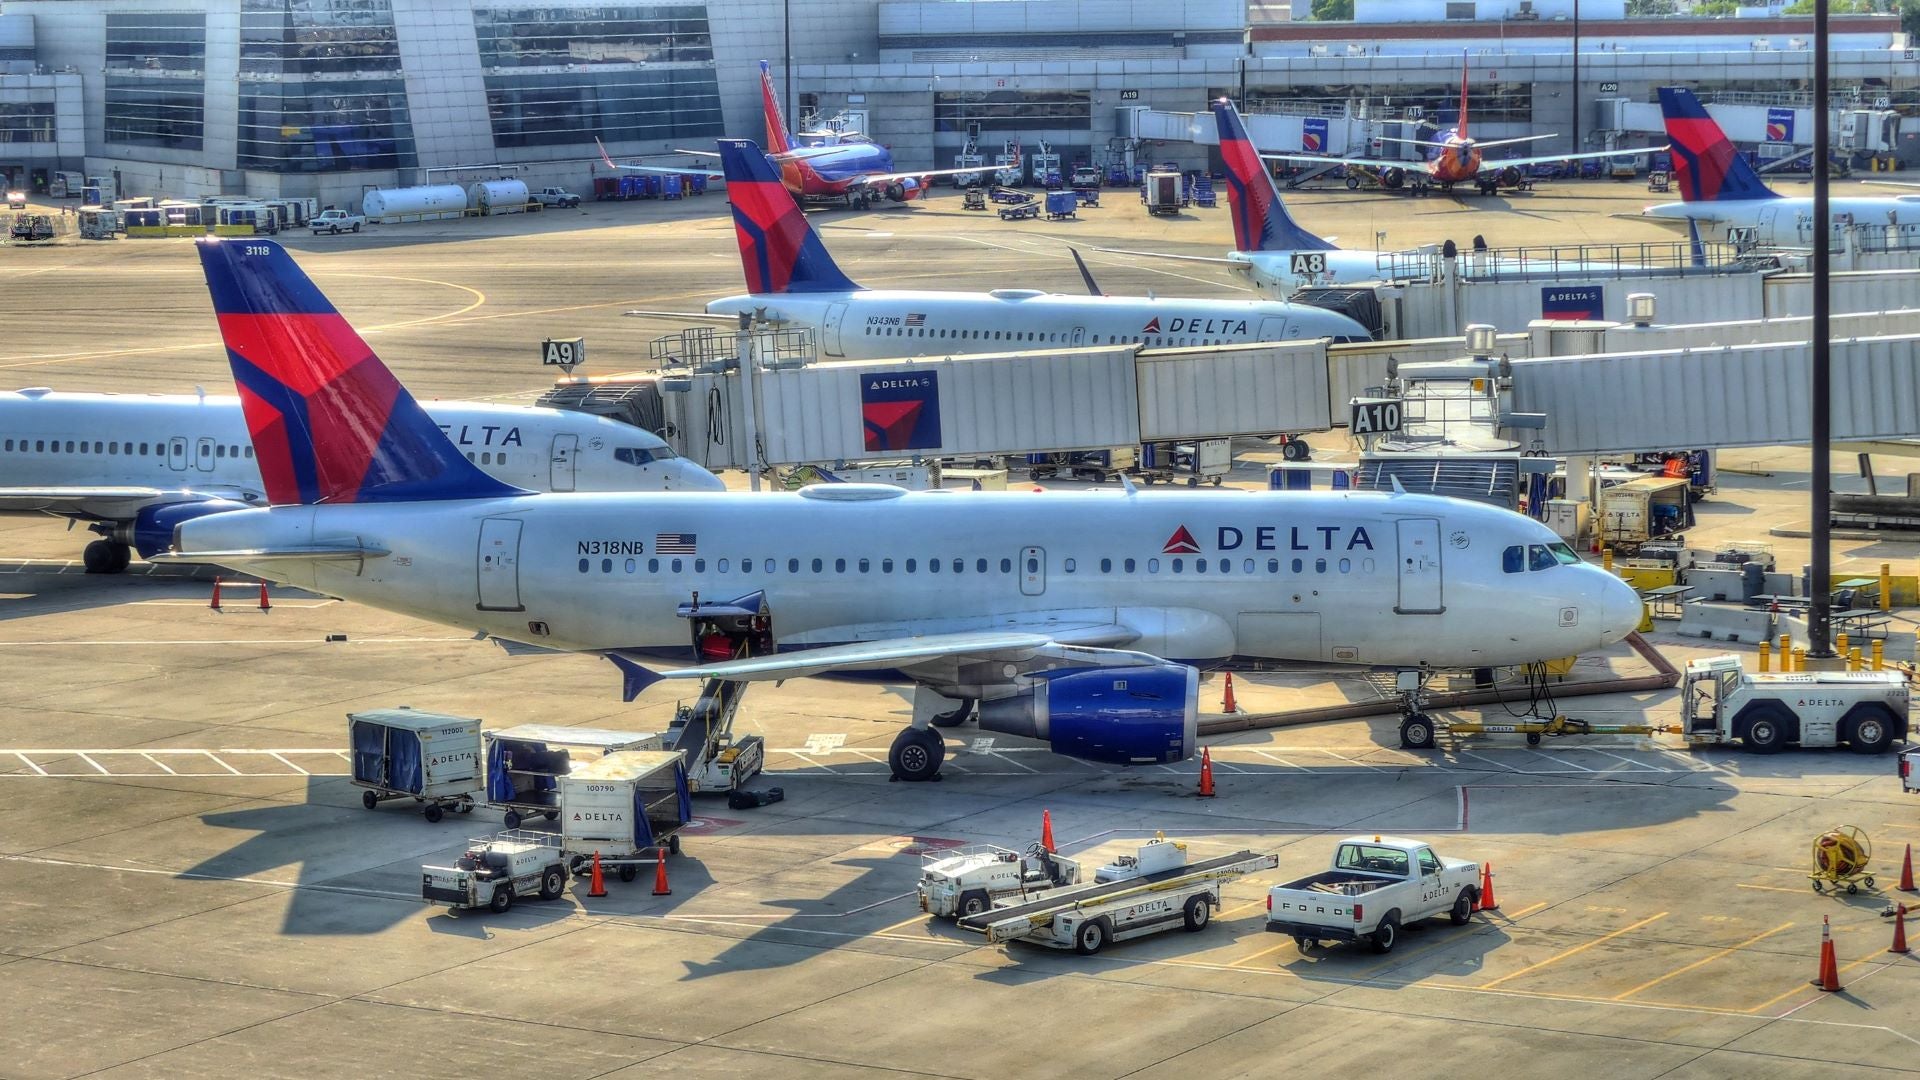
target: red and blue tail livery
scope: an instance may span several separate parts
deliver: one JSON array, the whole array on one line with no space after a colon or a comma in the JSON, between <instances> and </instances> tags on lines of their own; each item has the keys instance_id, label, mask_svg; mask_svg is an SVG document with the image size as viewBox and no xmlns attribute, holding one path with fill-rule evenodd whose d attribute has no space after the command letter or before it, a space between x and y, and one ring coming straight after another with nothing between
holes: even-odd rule
<instances>
[{"instance_id":1,"label":"red and blue tail livery","mask_svg":"<svg viewBox=\"0 0 1920 1080\"><path fill-rule=\"evenodd\" d=\"M1223 97L1212 104L1230 191L1229 205L1238 251L1314 251L1337 250L1333 244L1301 228L1288 213L1276 187L1233 104Z\"/></svg>"},{"instance_id":2,"label":"red and blue tail livery","mask_svg":"<svg viewBox=\"0 0 1920 1080\"><path fill-rule=\"evenodd\" d=\"M860 288L838 268L768 159L753 142L746 140L720 140L718 144L748 288L753 294L853 291Z\"/></svg>"},{"instance_id":3,"label":"red and blue tail livery","mask_svg":"<svg viewBox=\"0 0 1920 1080\"><path fill-rule=\"evenodd\" d=\"M1683 202L1759 200L1777 198L1731 142L1689 89L1678 87L1660 87L1658 92L1672 152L1674 180L1679 186Z\"/></svg>"},{"instance_id":4,"label":"red and blue tail livery","mask_svg":"<svg viewBox=\"0 0 1920 1080\"><path fill-rule=\"evenodd\" d=\"M197 245L269 501L275 505L478 498L525 493L488 476L458 450L280 245L270 241L204 238Z\"/></svg>"}]
</instances>

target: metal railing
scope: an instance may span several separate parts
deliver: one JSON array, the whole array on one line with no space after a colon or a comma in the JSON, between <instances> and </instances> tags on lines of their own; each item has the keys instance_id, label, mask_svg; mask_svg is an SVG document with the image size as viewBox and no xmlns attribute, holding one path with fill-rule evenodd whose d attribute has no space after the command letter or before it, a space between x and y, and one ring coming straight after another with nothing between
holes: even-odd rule
<instances>
[{"instance_id":1,"label":"metal railing","mask_svg":"<svg viewBox=\"0 0 1920 1080\"><path fill-rule=\"evenodd\" d=\"M1741 252L1729 244L1702 244L1699 251L1687 241L1628 243L1608 243L1459 251L1456 271L1463 279L1484 281L1544 279L1575 273L1587 278L1662 276L1677 273L1730 272L1749 268ZM1396 281L1438 280L1447 273L1447 260L1439 248L1382 254L1377 263L1384 279Z\"/></svg>"},{"instance_id":2,"label":"metal railing","mask_svg":"<svg viewBox=\"0 0 1920 1080\"><path fill-rule=\"evenodd\" d=\"M738 348L735 331L706 326L688 328L649 341L649 355L661 368L692 368L698 371L721 371L737 366ZM754 357L761 367L776 368L802 366L814 362L818 356L814 329L810 327L762 327L752 330Z\"/></svg>"}]
</instances>

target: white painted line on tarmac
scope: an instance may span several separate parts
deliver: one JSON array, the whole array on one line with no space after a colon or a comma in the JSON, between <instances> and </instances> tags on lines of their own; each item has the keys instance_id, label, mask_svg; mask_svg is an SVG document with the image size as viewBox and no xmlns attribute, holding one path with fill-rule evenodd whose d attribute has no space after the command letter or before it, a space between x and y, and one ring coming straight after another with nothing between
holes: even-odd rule
<instances>
[{"instance_id":1,"label":"white painted line on tarmac","mask_svg":"<svg viewBox=\"0 0 1920 1080\"><path fill-rule=\"evenodd\" d=\"M27 766L35 771L38 775L43 776L48 775L45 769L44 769L27 756L27 752L15 752L15 756L19 757Z\"/></svg>"},{"instance_id":2,"label":"white painted line on tarmac","mask_svg":"<svg viewBox=\"0 0 1920 1080\"><path fill-rule=\"evenodd\" d=\"M1596 748L1584 748L1589 752L1601 754L1615 759L1635 768L1655 772L1667 771L1643 763L1634 761L1626 757Z\"/></svg>"},{"instance_id":3,"label":"white painted line on tarmac","mask_svg":"<svg viewBox=\"0 0 1920 1080\"><path fill-rule=\"evenodd\" d=\"M351 638L343 642L323 642L310 638L218 639L144 639L86 640L0 641L0 648L65 647L72 646L103 647L152 646L280 646L304 644L325 644L342 645L365 644L407 644L453 642L473 642L473 638L466 636L438 637Z\"/></svg>"},{"instance_id":4,"label":"white painted line on tarmac","mask_svg":"<svg viewBox=\"0 0 1920 1080\"><path fill-rule=\"evenodd\" d=\"M281 754L277 752L270 752L273 757L280 762L301 775L311 775L307 770L294 763L286 758Z\"/></svg>"},{"instance_id":5,"label":"white painted line on tarmac","mask_svg":"<svg viewBox=\"0 0 1920 1080\"><path fill-rule=\"evenodd\" d=\"M100 765L85 753L78 753L75 755L102 775L112 775L109 771Z\"/></svg>"},{"instance_id":6,"label":"white painted line on tarmac","mask_svg":"<svg viewBox=\"0 0 1920 1080\"><path fill-rule=\"evenodd\" d=\"M417 894L365 888L285 881L253 877L244 877L80 861L29 855L0 853L0 860L41 865L122 873L161 876L189 880L230 882L264 886L288 890L318 891L387 899L400 899L425 904L425 900Z\"/></svg>"},{"instance_id":7,"label":"white painted line on tarmac","mask_svg":"<svg viewBox=\"0 0 1920 1080\"><path fill-rule=\"evenodd\" d=\"M177 775L173 769L150 754L143 753L141 756L170 775Z\"/></svg>"},{"instance_id":8,"label":"white painted line on tarmac","mask_svg":"<svg viewBox=\"0 0 1920 1080\"><path fill-rule=\"evenodd\" d=\"M1525 770L1519 769L1499 761L1487 758L1479 754L1468 751L1462 750L1458 752L1463 757L1470 757L1511 772L1530 775L1538 775Z\"/></svg>"}]
</instances>

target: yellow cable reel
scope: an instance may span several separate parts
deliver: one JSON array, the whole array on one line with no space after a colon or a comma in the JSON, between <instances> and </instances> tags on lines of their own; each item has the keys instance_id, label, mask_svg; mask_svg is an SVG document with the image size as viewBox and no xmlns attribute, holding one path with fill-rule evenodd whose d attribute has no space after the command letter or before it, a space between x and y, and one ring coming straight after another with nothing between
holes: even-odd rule
<instances>
[{"instance_id":1,"label":"yellow cable reel","mask_svg":"<svg viewBox=\"0 0 1920 1080\"><path fill-rule=\"evenodd\" d=\"M1829 884L1837 890L1844 885L1848 894L1858 893L1861 883L1870 889L1874 886L1874 878L1869 872L1872 849L1870 839L1856 826L1846 825L1830 829L1815 839L1812 846L1813 872L1809 876L1815 891L1822 892Z\"/></svg>"}]
</instances>

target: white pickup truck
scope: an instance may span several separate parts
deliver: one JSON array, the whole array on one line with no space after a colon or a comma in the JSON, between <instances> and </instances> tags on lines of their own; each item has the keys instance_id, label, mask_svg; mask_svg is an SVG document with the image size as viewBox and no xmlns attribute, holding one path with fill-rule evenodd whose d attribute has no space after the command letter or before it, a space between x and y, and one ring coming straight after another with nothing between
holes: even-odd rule
<instances>
[{"instance_id":1,"label":"white pickup truck","mask_svg":"<svg viewBox=\"0 0 1920 1080\"><path fill-rule=\"evenodd\" d=\"M1428 844L1402 837L1349 837L1338 844L1328 871L1271 888L1268 895L1268 932L1291 934L1303 951L1325 940L1348 942L1368 940L1376 953L1388 953L1396 946L1403 925L1445 913L1455 926L1469 923L1479 896L1480 864L1439 857Z\"/></svg>"},{"instance_id":2,"label":"white pickup truck","mask_svg":"<svg viewBox=\"0 0 1920 1080\"><path fill-rule=\"evenodd\" d=\"M581 197L562 188L549 186L531 194L531 200L549 208L574 208L580 205Z\"/></svg>"},{"instance_id":3,"label":"white pickup truck","mask_svg":"<svg viewBox=\"0 0 1920 1080\"><path fill-rule=\"evenodd\" d=\"M309 219L309 226L314 236L322 233L337 234L343 231L358 233L367 220L364 216L337 209L328 209Z\"/></svg>"}]
</instances>

